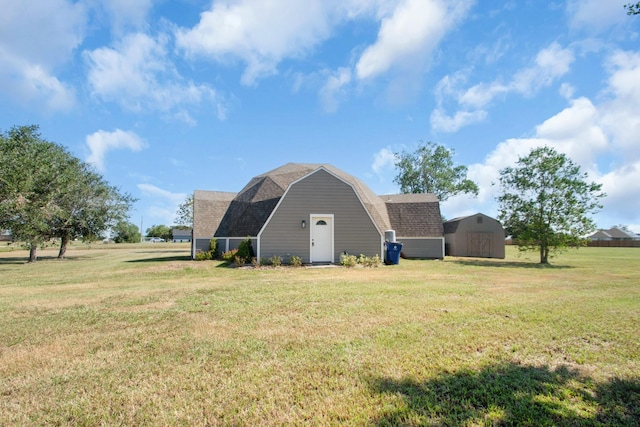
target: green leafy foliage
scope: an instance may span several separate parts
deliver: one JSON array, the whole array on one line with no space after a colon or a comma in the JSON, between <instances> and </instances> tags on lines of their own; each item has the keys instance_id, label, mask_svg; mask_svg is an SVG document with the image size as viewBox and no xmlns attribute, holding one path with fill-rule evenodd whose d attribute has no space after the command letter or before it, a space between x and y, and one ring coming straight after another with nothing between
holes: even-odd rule
<instances>
[{"instance_id":1,"label":"green leafy foliage","mask_svg":"<svg viewBox=\"0 0 640 427\"><path fill-rule=\"evenodd\" d=\"M365 267L378 267L382 264L381 258L377 255L370 257L360 254L359 256L351 255L347 253L342 253L340 260L340 265L351 268L352 267L360 266Z\"/></svg>"},{"instance_id":2,"label":"green leafy foliage","mask_svg":"<svg viewBox=\"0 0 640 427\"><path fill-rule=\"evenodd\" d=\"M346 253L342 253L340 257L340 265L344 266L345 267L355 267L357 264L357 258L355 255L351 255Z\"/></svg>"},{"instance_id":3,"label":"green leafy foliage","mask_svg":"<svg viewBox=\"0 0 640 427\"><path fill-rule=\"evenodd\" d=\"M624 5L625 9L627 9L627 15L640 15L640 2L639 2L635 4L631 3Z\"/></svg>"},{"instance_id":4,"label":"green leafy foliage","mask_svg":"<svg viewBox=\"0 0 640 427\"><path fill-rule=\"evenodd\" d=\"M121 221L112 229L113 239L115 243L138 243L141 239L141 235L138 226L132 223L125 221Z\"/></svg>"},{"instance_id":5,"label":"green leafy foliage","mask_svg":"<svg viewBox=\"0 0 640 427\"><path fill-rule=\"evenodd\" d=\"M198 261L203 261L210 260L212 259L212 255L210 251L198 251L197 253L196 251L195 260Z\"/></svg>"},{"instance_id":6,"label":"green leafy foliage","mask_svg":"<svg viewBox=\"0 0 640 427\"><path fill-rule=\"evenodd\" d=\"M273 256L269 258L269 264L273 266L273 267L277 267L281 266L282 262L282 257L281 257L277 255L273 255Z\"/></svg>"},{"instance_id":7,"label":"green leafy foliage","mask_svg":"<svg viewBox=\"0 0 640 427\"><path fill-rule=\"evenodd\" d=\"M505 227L511 234L521 250L538 250L540 254L540 264L547 264L550 253L572 246L582 245L584 236L595 229L595 224L589 215L601 208L599 201L605 195L601 191L601 185L586 182L587 175L567 157L548 147L535 148L525 157L520 158L515 167L508 167L500 171L501 195L496 199L499 203L499 218Z\"/></svg>"},{"instance_id":8,"label":"green leafy foliage","mask_svg":"<svg viewBox=\"0 0 640 427\"><path fill-rule=\"evenodd\" d=\"M219 250L218 242L216 238L211 238L209 244L209 252L211 253L211 257L212 259L216 259L218 258Z\"/></svg>"},{"instance_id":9,"label":"green leafy foliage","mask_svg":"<svg viewBox=\"0 0 640 427\"><path fill-rule=\"evenodd\" d=\"M110 186L89 166L72 155L63 146L43 140L36 125L14 127L7 132L0 134L0 219L0 228L10 229L16 239L24 241L30 250L30 261L36 261L36 251L39 244L54 237L61 239L59 257L64 256L69 239L80 238L90 241L97 238L110 227L123 220L135 199L128 195L123 195L114 187Z\"/></svg>"},{"instance_id":10,"label":"green leafy foliage","mask_svg":"<svg viewBox=\"0 0 640 427\"><path fill-rule=\"evenodd\" d=\"M242 258L246 261L252 259L255 255L252 245L252 242L250 237L248 237L240 243L238 247L237 256Z\"/></svg>"},{"instance_id":11,"label":"green leafy foliage","mask_svg":"<svg viewBox=\"0 0 640 427\"><path fill-rule=\"evenodd\" d=\"M469 193L477 196L479 190L476 184L467 178L467 167L462 165L454 166L453 159L453 151L442 146L430 142L421 144L415 152L407 152L395 153L396 158L395 165L399 171L398 175L394 178L394 182L400 185L402 193L434 193L440 201L445 201L450 197L463 193Z\"/></svg>"},{"instance_id":12,"label":"green leafy foliage","mask_svg":"<svg viewBox=\"0 0 640 427\"><path fill-rule=\"evenodd\" d=\"M169 226L163 225L152 225L151 227L146 229L146 237L156 237L161 238L166 240L164 241L170 241L173 237L172 230Z\"/></svg>"},{"instance_id":13,"label":"green leafy foliage","mask_svg":"<svg viewBox=\"0 0 640 427\"><path fill-rule=\"evenodd\" d=\"M189 194L186 198L182 204L180 204L176 213L175 224L182 226L193 227L193 205L194 203L193 194Z\"/></svg>"},{"instance_id":14,"label":"green leafy foliage","mask_svg":"<svg viewBox=\"0 0 640 427\"><path fill-rule=\"evenodd\" d=\"M289 265L294 267L298 267L302 266L302 258L298 256L294 255L291 255L289 258Z\"/></svg>"},{"instance_id":15,"label":"green leafy foliage","mask_svg":"<svg viewBox=\"0 0 640 427\"><path fill-rule=\"evenodd\" d=\"M221 256L222 260L229 263L233 262L238 251L238 249L231 249L233 250L223 252Z\"/></svg>"}]
</instances>

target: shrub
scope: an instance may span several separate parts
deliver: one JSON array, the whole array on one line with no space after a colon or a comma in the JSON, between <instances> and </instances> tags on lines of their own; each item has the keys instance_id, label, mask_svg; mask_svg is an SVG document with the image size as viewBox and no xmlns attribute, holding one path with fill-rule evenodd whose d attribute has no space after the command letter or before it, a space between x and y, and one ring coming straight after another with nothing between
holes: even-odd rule
<instances>
[{"instance_id":1,"label":"shrub","mask_svg":"<svg viewBox=\"0 0 640 427\"><path fill-rule=\"evenodd\" d=\"M294 255L291 255L289 259L289 265L293 266L294 267L298 267L302 266L302 258L298 256Z\"/></svg>"},{"instance_id":2,"label":"shrub","mask_svg":"<svg viewBox=\"0 0 640 427\"><path fill-rule=\"evenodd\" d=\"M212 260L211 252L209 251L198 251L197 253L196 251L195 260L198 261Z\"/></svg>"},{"instance_id":3,"label":"shrub","mask_svg":"<svg viewBox=\"0 0 640 427\"><path fill-rule=\"evenodd\" d=\"M346 253L342 253L340 259L340 265L347 267L355 267L357 263L357 259L355 255L350 255Z\"/></svg>"},{"instance_id":4,"label":"shrub","mask_svg":"<svg viewBox=\"0 0 640 427\"><path fill-rule=\"evenodd\" d=\"M251 262L255 269L261 266L261 259L256 258L258 257L253 257L251 260Z\"/></svg>"},{"instance_id":5,"label":"shrub","mask_svg":"<svg viewBox=\"0 0 640 427\"><path fill-rule=\"evenodd\" d=\"M362 262L360 262L363 266L368 267L377 267L381 265L381 260L378 254L372 257L368 257L361 255L362 259Z\"/></svg>"},{"instance_id":6,"label":"shrub","mask_svg":"<svg viewBox=\"0 0 640 427\"><path fill-rule=\"evenodd\" d=\"M277 255L273 255L273 256L269 258L269 262L272 266L277 267L281 265L282 263L282 259L281 257Z\"/></svg>"},{"instance_id":7,"label":"shrub","mask_svg":"<svg viewBox=\"0 0 640 427\"><path fill-rule=\"evenodd\" d=\"M237 267L240 267L244 265L246 260L246 258L236 255L234 258L234 262Z\"/></svg>"},{"instance_id":8,"label":"shrub","mask_svg":"<svg viewBox=\"0 0 640 427\"><path fill-rule=\"evenodd\" d=\"M218 252L218 242L216 238L211 238L209 244L209 251L211 254L211 259L217 259L219 253Z\"/></svg>"},{"instance_id":9,"label":"shrub","mask_svg":"<svg viewBox=\"0 0 640 427\"><path fill-rule=\"evenodd\" d=\"M378 267L381 263L381 258L377 255L370 257L361 254L357 257L354 255L350 255L346 252L341 255L340 265L347 267L355 267L356 265L360 265L364 267Z\"/></svg>"},{"instance_id":10,"label":"shrub","mask_svg":"<svg viewBox=\"0 0 640 427\"><path fill-rule=\"evenodd\" d=\"M233 262L238 251L237 249L232 249L232 250L224 252L221 257L223 261L228 262L228 263Z\"/></svg>"},{"instance_id":11,"label":"shrub","mask_svg":"<svg viewBox=\"0 0 640 427\"><path fill-rule=\"evenodd\" d=\"M252 238L248 237L246 239L242 241L238 247L237 252L237 256L241 257L245 260L249 260L253 258L255 256L254 251L252 245L251 239Z\"/></svg>"}]
</instances>

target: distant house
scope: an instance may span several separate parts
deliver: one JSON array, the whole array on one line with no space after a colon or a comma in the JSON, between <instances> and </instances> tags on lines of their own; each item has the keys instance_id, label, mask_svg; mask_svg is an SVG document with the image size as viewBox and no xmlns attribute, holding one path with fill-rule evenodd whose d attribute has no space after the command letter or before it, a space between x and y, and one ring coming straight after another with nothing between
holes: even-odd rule
<instances>
[{"instance_id":1,"label":"distant house","mask_svg":"<svg viewBox=\"0 0 640 427\"><path fill-rule=\"evenodd\" d=\"M172 231L172 239L174 243L179 242L191 242L192 238L192 230L191 228L187 229L183 229L173 228Z\"/></svg>"},{"instance_id":2,"label":"distant house","mask_svg":"<svg viewBox=\"0 0 640 427\"><path fill-rule=\"evenodd\" d=\"M478 213L478 214L452 219L444 223L444 233L446 249L446 254L451 256L493 258L505 258L505 232L499 221L484 214Z\"/></svg>"},{"instance_id":3,"label":"distant house","mask_svg":"<svg viewBox=\"0 0 640 427\"><path fill-rule=\"evenodd\" d=\"M6 241L8 242L12 241L12 235L10 231L8 230L0 230L0 241Z\"/></svg>"},{"instance_id":4,"label":"distant house","mask_svg":"<svg viewBox=\"0 0 640 427\"><path fill-rule=\"evenodd\" d=\"M287 260L289 256L300 256L304 263L334 263L339 261L342 253L384 256L384 237L387 230L396 230L396 240L405 244L403 251L406 257L444 258L444 238L438 199L431 194L377 196L360 180L328 164L305 164L289 163L276 169L255 177L238 193L219 192L198 190L194 191L194 220L192 256L198 251L207 249L211 238L216 237L221 252L236 248L243 239L250 238L258 258L268 258L275 255Z\"/></svg>"},{"instance_id":5,"label":"distant house","mask_svg":"<svg viewBox=\"0 0 640 427\"><path fill-rule=\"evenodd\" d=\"M601 229L586 238L593 241L618 241L637 240L640 238L638 236L632 233L627 232L617 227L613 227L607 230Z\"/></svg>"}]
</instances>

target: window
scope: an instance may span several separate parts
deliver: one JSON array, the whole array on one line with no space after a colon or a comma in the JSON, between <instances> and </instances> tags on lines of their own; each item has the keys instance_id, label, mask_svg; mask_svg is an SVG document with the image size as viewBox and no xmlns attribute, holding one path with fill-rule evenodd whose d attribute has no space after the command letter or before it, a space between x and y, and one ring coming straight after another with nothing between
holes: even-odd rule
<instances>
[{"instance_id":1,"label":"window","mask_svg":"<svg viewBox=\"0 0 640 427\"><path fill-rule=\"evenodd\" d=\"M479 216L475 219L477 219L477 224L482 224L483 222L483 218L480 216Z\"/></svg>"},{"instance_id":2,"label":"window","mask_svg":"<svg viewBox=\"0 0 640 427\"><path fill-rule=\"evenodd\" d=\"M320 220L316 222L316 225L327 225L326 221L322 220Z\"/></svg>"}]
</instances>

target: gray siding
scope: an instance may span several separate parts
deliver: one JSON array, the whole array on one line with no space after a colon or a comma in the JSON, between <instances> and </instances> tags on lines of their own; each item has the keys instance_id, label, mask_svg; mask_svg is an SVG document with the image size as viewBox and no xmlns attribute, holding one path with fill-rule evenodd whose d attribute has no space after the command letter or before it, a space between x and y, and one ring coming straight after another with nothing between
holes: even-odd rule
<instances>
[{"instance_id":1,"label":"gray siding","mask_svg":"<svg viewBox=\"0 0 640 427\"><path fill-rule=\"evenodd\" d=\"M310 262L310 235L311 231L310 214L334 214L334 261L339 262L341 253L345 252L356 255L363 254L369 256L378 255L382 258L382 234L376 227L351 186L324 170L320 169L292 185L265 226L260 236L260 257L268 257L277 255L287 259L290 254L300 256L305 263ZM303 229L300 224L303 219L307 222L307 227Z\"/></svg>"},{"instance_id":2,"label":"gray siding","mask_svg":"<svg viewBox=\"0 0 640 427\"><path fill-rule=\"evenodd\" d=\"M198 238L194 239L194 256L193 254L194 258L196 253L200 251L207 251L209 250L210 238L202 239Z\"/></svg>"},{"instance_id":3,"label":"gray siding","mask_svg":"<svg viewBox=\"0 0 640 427\"><path fill-rule=\"evenodd\" d=\"M229 250L237 249L242 241L246 239L246 237L216 237L218 244L218 250L219 254ZM195 252L201 251L205 251L209 250L210 238L205 239L195 239ZM257 238L251 238L253 250L257 255Z\"/></svg>"},{"instance_id":4,"label":"gray siding","mask_svg":"<svg viewBox=\"0 0 640 427\"><path fill-rule=\"evenodd\" d=\"M443 238L440 237L436 238L409 238L397 237L397 241L403 244L402 252L405 257L410 258L440 259L444 258Z\"/></svg>"}]
</instances>

